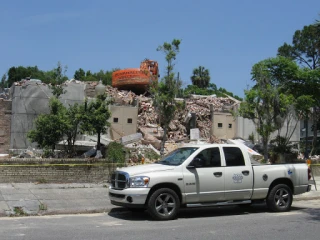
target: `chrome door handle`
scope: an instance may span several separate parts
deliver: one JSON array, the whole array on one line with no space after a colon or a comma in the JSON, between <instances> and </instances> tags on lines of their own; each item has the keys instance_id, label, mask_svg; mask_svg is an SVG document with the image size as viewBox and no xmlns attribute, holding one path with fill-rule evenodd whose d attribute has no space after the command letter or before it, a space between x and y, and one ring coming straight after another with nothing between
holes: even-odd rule
<instances>
[{"instance_id":1,"label":"chrome door handle","mask_svg":"<svg viewBox=\"0 0 320 240\"><path fill-rule=\"evenodd\" d=\"M247 169L246 171L242 171L243 175L248 176L249 175L249 171Z\"/></svg>"}]
</instances>

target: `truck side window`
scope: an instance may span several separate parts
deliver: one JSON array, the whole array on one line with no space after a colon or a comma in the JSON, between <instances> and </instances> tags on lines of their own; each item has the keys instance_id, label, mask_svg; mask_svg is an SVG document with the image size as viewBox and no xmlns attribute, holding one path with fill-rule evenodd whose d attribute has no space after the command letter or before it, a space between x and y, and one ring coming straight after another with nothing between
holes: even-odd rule
<instances>
[{"instance_id":1,"label":"truck side window","mask_svg":"<svg viewBox=\"0 0 320 240\"><path fill-rule=\"evenodd\" d=\"M245 166L245 163L243 155L241 149L237 147L223 147L223 149L225 157L226 162L226 166Z\"/></svg>"},{"instance_id":2,"label":"truck side window","mask_svg":"<svg viewBox=\"0 0 320 240\"><path fill-rule=\"evenodd\" d=\"M209 148L202 151L196 156L196 158L200 158L202 161L202 167L219 167L221 166L221 162L220 151L218 147L214 147L216 148Z\"/></svg>"}]
</instances>

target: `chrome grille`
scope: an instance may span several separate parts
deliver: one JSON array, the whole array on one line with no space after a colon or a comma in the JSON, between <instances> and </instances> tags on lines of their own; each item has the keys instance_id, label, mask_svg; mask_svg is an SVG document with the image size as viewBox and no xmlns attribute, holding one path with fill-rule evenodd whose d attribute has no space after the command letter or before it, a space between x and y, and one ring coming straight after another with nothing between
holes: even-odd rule
<instances>
[{"instance_id":1,"label":"chrome grille","mask_svg":"<svg viewBox=\"0 0 320 240\"><path fill-rule=\"evenodd\" d=\"M116 172L112 174L111 179L111 187L114 189L121 190L127 188L129 184L129 177L128 173L122 172L120 172L116 171Z\"/></svg>"}]
</instances>

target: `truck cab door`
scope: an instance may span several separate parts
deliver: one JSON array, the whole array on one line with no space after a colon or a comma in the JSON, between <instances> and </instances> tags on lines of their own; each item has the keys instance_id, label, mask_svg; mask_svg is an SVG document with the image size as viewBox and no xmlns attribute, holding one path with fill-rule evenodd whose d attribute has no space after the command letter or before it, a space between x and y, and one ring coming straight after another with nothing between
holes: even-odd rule
<instances>
[{"instance_id":1,"label":"truck cab door","mask_svg":"<svg viewBox=\"0 0 320 240\"><path fill-rule=\"evenodd\" d=\"M253 170L250 162L246 162L244 158L242 151L239 147L230 146L225 146L222 148L226 164L225 169L225 200L243 200L250 199L252 195L253 191Z\"/></svg>"},{"instance_id":2,"label":"truck cab door","mask_svg":"<svg viewBox=\"0 0 320 240\"><path fill-rule=\"evenodd\" d=\"M224 199L224 190L225 168L221 167L221 163L220 150L218 146L213 148L208 148L201 151L187 167L183 169L186 199L186 203L208 202L223 201Z\"/></svg>"}]
</instances>

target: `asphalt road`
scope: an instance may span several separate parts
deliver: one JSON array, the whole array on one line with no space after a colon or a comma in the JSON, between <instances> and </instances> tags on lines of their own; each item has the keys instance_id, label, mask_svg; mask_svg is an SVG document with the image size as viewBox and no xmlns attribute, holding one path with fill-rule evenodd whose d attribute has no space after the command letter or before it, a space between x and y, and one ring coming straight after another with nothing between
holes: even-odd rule
<instances>
[{"instance_id":1,"label":"asphalt road","mask_svg":"<svg viewBox=\"0 0 320 240\"><path fill-rule=\"evenodd\" d=\"M0 218L0 240L19 239L27 240L68 239L114 239L118 240L131 239L145 240L166 239L188 239L192 240L199 239L233 239L240 240L257 239L261 240L268 239L288 239L293 240L297 239L320 240L320 200L311 200L309 201L295 201L292 210L286 213L270 213L264 205L256 205L247 209L241 209L237 206L232 207L189 209L181 211L177 220L162 222L153 221L147 213L139 214L126 211L97 214L71 215L64 215L33 217L22 217Z\"/></svg>"}]
</instances>

